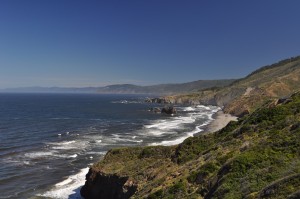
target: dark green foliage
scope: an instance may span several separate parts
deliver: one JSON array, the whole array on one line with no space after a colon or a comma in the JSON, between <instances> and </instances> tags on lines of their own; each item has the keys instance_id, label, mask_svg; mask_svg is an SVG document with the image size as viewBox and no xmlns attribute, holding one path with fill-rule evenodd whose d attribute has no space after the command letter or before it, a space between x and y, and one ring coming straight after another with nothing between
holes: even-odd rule
<instances>
[{"instance_id":1,"label":"dark green foliage","mask_svg":"<svg viewBox=\"0 0 300 199\"><path fill-rule=\"evenodd\" d=\"M161 189L151 194L146 198L150 199L158 199L163 198L163 190Z\"/></svg>"},{"instance_id":2,"label":"dark green foliage","mask_svg":"<svg viewBox=\"0 0 300 199\"><path fill-rule=\"evenodd\" d=\"M172 199L183 198L187 193L187 183L184 181L180 180L176 182L176 183L169 187L164 190L161 189L151 194L146 198L150 199Z\"/></svg>"},{"instance_id":3,"label":"dark green foliage","mask_svg":"<svg viewBox=\"0 0 300 199\"><path fill-rule=\"evenodd\" d=\"M249 124L258 124L262 125L262 127L275 124L276 122L281 120L285 118L286 116L291 114L291 111L284 106L278 106L280 107L272 108L265 108L260 110L253 115L252 116L249 120Z\"/></svg>"},{"instance_id":4,"label":"dark green foliage","mask_svg":"<svg viewBox=\"0 0 300 199\"><path fill-rule=\"evenodd\" d=\"M167 158L171 157L171 155L173 151L171 147L159 146L156 147L152 146L147 146L149 147L144 147L138 157L141 158L158 157L163 157Z\"/></svg>"},{"instance_id":5,"label":"dark green foliage","mask_svg":"<svg viewBox=\"0 0 300 199\"><path fill-rule=\"evenodd\" d=\"M220 166L213 162L209 162L200 167L197 171L191 172L187 179L191 183L195 183L199 184L204 182L207 178L219 170Z\"/></svg>"},{"instance_id":6,"label":"dark green foliage","mask_svg":"<svg viewBox=\"0 0 300 199\"><path fill-rule=\"evenodd\" d=\"M178 146L176 150L175 155L173 158L173 160L180 164L184 163L197 157L202 153L213 146L214 144L214 140L212 135L208 135L206 136L202 136L190 138L186 139L183 143Z\"/></svg>"},{"instance_id":7,"label":"dark green foliage","mask_svg":"<svg viewBox=\"0 0 300 199\"><path fill-rule=\"evenodd\" d=\"M231 132L235 130L240 125L241 121L231 121L225 126L227 127L225 127L219 131L219 134Z\"/></svg>"},{"instance_id":8,"label":"dark green foliage","mask_svg":"<svg viewBox=\"0 0 300 199\"><path fill-rule=\"evenodd\" d=\"M186 192L186 184L184 182L180 181L178 182L169 188L168 191L170 194L181 194Z\"/></svg>"}]
</instances>

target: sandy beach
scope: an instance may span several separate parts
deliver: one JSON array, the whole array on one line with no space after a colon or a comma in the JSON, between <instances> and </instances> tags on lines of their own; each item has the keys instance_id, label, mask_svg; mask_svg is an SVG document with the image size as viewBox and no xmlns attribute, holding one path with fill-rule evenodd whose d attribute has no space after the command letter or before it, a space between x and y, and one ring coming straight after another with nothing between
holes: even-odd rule
<instances>
[{"instance_id":1,"label":"sandy beach","mask_svg":"<svg viewBox=\"0 0 300 199\"><path fill-rule=\"evenodd\" d=\"M237 121L238 118L229 114L225 114L223 111L219 111L214 115L214 119L207 127L204 133L208 133L215 132L223 128L231 121Z\"/></svg>"}]
</instances>

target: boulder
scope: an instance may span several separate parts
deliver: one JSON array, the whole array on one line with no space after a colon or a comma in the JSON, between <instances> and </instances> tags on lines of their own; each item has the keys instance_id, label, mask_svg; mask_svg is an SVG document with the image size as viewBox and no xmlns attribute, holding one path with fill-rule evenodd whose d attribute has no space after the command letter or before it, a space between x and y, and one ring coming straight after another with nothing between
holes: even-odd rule
<instances>
[{"instance_id":1,"label":"boulder","mask_svg":"<svg viewBox=\"0 0 300 199\"><path fill-rule=\"evenodd\" d=\"M161 113L170 114L176 114L177 112L176 108L172 107L164 107L166 108L162 108Z\"/></svg>"},{"instance_id":2,"label":"boulder","mask_svg":"<svg viewBox=\"0 0 300 199\"><path fill-rule=\"evenodd\" d=\"M161 113L161 109L157 107L153 107L155 108L150 108L149 111L156 113Z\"/></svg>"}]
</instances>

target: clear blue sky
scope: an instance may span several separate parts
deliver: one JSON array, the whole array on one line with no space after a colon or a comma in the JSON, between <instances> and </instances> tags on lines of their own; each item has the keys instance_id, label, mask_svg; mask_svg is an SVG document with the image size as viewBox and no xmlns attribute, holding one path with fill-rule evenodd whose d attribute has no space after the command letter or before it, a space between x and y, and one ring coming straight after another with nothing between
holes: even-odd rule
<instances>
[{"instance_id":1,"label":"clear blue sky","mask_svg":"<svg viewBox=\"0 0 300 199\"><path fill-rule=\"evenodd\" d=\"M270 64L288 57L300 55L300 16L299 11L300 1L296 0L198 0L134 0L105 1L95 0L0 0L0 88L27 86L100 86L119 83L130 83L142 85L147 85L159 83L184 82L202 79L236 78L245 76L250 72L264 65Z\"/></svg>"}]
</instances>

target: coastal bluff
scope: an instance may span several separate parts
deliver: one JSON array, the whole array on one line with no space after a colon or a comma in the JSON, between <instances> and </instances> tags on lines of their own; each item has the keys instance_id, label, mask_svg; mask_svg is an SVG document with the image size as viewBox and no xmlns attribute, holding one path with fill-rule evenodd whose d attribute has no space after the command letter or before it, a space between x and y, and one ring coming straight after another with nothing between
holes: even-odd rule
<instances>
[{"instance_id":1,"label":"coastal bluff","mask_svg":"<svg viewBox=\"0 0 300 199\"><path fill-rule=\"evenodd\" d=\"M300 56L281 61L277 63L260 68L244 78L235 81L228 86L203 89L197 92L152 99L148 102L155 103L201 105L215 105L221 107L225 113L239 117L238 121L232 121L225 127L215 132L211 132L188 138L178 145L168 146L125 147L108 151L104 158L92 166L82 189L82 193L85 198L102 198L103 194L110 194L123 195L132 198L143 198L154 199L158 198L173 199L179 198L200 199L259 198L290 199L299 198L300 182L300 96L299 90L300 80ZM109 185L114 186L114 182L119 184L111 190L99 188L101 184L105 187ZM105 181L112 176L113 180Z\"/></svg>"},{"instance_id":2,"label":"coastal bluff","mask_svg":"<svg viewBox=\"0 0 300 199\"><path fill-rule=\"evenodd\" d=\"M226 127L216 132L189 138L179 145L169 146L128 147L109 150L103 159L91 167L81 192L84 198L116 198L124 196L123 198L147 198L151 199L158 198L197 198L201 199L222 198L298 198L300 188L300 155L299 151L300 145L300 93L295 93L285 100L279 99L270 99L253 112L235 121L230 122Z\"/></svg>"}]
</instances>

